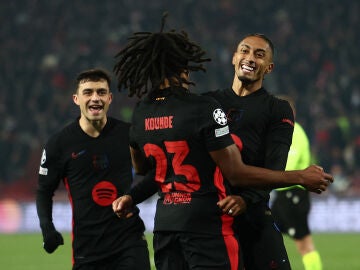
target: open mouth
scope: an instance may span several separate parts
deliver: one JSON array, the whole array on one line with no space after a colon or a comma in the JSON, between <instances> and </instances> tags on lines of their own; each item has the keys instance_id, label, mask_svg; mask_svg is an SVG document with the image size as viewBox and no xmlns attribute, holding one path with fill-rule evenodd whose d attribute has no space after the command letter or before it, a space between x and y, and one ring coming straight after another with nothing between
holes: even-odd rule
<instances>
[{"instance_id":1,"label":"open mouth","mask_svg":"<svg viewBox=\"0 0 360 270\"><path fill-rule=\"evenodd\" d=\"M256 69L255 68L245 64L243 64L242 66L241 64L241 69L245 72L252 72Z\"/></svg>"},{"instance_id":2,"label":"open mouth","mask_svg":"<svg viewBox=\"0 0 360 270\"><path fill-rule=\"evenodd\" d=\"M96 114L102 111L103 110L103 106L99 105L92 105L88 107L90 112L91 112L95 114Z\"/></svg>"}]
</instances>

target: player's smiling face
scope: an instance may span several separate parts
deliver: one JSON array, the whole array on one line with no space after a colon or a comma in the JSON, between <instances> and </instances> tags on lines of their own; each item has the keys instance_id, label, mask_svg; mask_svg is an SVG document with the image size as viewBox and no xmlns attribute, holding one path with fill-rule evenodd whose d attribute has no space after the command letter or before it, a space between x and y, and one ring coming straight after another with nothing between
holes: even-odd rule
<instances>
[{"instance_id":1,"label":"player's smiling face","mask_svg":"<svg viewBox=\"0 0 360 270\"><path fill-rule=\"evenodd\" d=\"M259 81L261 82L266 74L271 72L273 68L272 56L272 52L270 47L268 43L263 39L259 37L254 36L250 36L241 41L238 46L237 50L234 54L232 62L234 66L236 75L241 82L246 83L253 83Z\"/></svg>"},{"instance_id":2,"label":"player's smiling face","mask_svg":"<svg viewBox=\"0 0 360 270\"><path fill-rule=\"evenodd\" d=\"M77 91L77 93L73 95L73 100L80 108L81 113L81 117L83 117L90 121L94 121L105 120L106 116L110 104L112 100L112 93L110 92L108 84L106 80L92 81L85 80L82 82L80 82Z\"/></svg>"}]
</instances>

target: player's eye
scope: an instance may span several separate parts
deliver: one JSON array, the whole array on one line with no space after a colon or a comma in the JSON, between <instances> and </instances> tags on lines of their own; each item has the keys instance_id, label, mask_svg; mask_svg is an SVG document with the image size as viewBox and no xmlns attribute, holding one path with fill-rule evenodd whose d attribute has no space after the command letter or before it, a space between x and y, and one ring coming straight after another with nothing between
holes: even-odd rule
<instances>
[{"instance_id":1,"label":"player's eye","mask_svg":"<svg viewBox=\"0 0 360 270\"><path fill-rule=\"evenodd\" d=\"M84 90L83 92L84 93L82 94L87 96L92 94L92 91L88 90Z\"/></svg>"}]
</instances>

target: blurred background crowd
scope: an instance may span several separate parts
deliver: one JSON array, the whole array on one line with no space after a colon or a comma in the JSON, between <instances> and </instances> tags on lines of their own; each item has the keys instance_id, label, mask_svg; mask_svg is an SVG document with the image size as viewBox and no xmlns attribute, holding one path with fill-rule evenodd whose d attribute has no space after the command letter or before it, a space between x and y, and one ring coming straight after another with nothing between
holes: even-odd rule
<instances>
[{"instance_id":1,"label":"blurred background crowd","mask_svg":"<svg viewBox=\"0 0 360 270\"><path fill-rule=\"evenodd\" d=\"M71 96L74 89L74 79L79 71L93 67L102 67L111 71L114 63L114 57L132 32L160 30L161 15L165 10L169 11L168 28L185 29L190 37L202 45L212 61L206 65L208 72L194 76L196 87L193 91L202 92L231 86L233 77L232 54L242 36L248 33L261 32L270 37L275 44L275 70L265 81L266 88L274 94L288 94L295 98L297 105L297 120L303 125L309 136L314 160L335 176L336 181L329 192L337 196L360 196L360 52L357 47L360 43L358 28L360 24L360 2L351 0L326 0L258 1L224 0L219 1L199 0L168 1L154 0L76 0L72 1L58 0L14 0L0 2L0 80L1 84L0 107L0 172L0 197L15 195L27 199L33 199L42 148L48 137L77 116L78 110L72 102ZM130 122L135 98L129 99L126 93L118 93L113 81L114 103L110 114Z\"/></svg>"}]
</instances>

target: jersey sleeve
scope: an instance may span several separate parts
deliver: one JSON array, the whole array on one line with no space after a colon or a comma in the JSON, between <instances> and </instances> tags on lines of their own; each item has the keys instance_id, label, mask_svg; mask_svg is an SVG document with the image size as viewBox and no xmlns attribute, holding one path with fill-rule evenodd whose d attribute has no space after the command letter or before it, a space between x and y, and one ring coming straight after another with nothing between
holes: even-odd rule
<instances>
[{"instance_id":1,"label":"jersey sleeve","mask_svg":"<svg viewBox=\"0 0 360 270\"><path fill-rule=\"evenodd\" d=\"M301 126L297 123L295 123L294 131L292 139L292 143L289 152L285 170L299 170L304 169L310 165L311 158L311 154L309 141L307 136L305 132ZM297 188L306 189L300 185L296 185L293 186L275 189L278 191L282 191Z\"/></svg>"},{"instance_id":2,"label":"jersey sleeve","mask_svg":"<svg viewBox=\"0 0 360 270\"><path fill-rule=\"evenodd\" d=\"M137 143L138 140L137 139L138 133L136 129L137 124L138 125L137 120L138 122L137 115L138 115L137 111L140 103L137 103L133 111L132 119L129 130L129 145L133 148L139 150L139 147Z\"/></svg>"},{"instance_id":3,"label":"jersey sleeve","mask_svg":"<svg viewBox=\"0 0 360 270\"><path fill-rule=\"evenodd\" d=\"M289 149L291 144L294 127L294 117L292 109L287 101L275 99L274 102L271 113L270 121L265 140L266 144L265 149L264 167L273 170L285 170ZM268 196L268 191L250 188L241 190L239 193L248 204L260 201Z\"/></svg>"},{"instance_id":4,"label":"jersey sleeve","mask_svg":"<svg viewBox=\"0 0 360 270\"><path fill-rule=\"evenodd\" d=\"M294 117L292 109L287 101L277 99L273 107L271 120L270 124L266 138L266 145L265 162L264 167L269 169L276 170L284 170L286 166L287 159L290 146L292 141L292 137L294 128Z\"/></svg>"},{"instance_id":5,"label":"jersey sleeve","mask_svg":"<svg viewBox=\"0 0 360 270\"><path fill-rule=\"evenodd\" d=\"M228 124L226 115L218 102L214 99L209 97L209 104L202 109L201 117L199 121L199 126L202 128L201 133L204 137L207 149L209 152L221 149L226 147L234 143L231 137Z\"/></svg>"},{"instance_id":6,"label":"jersey sleeve","mask_svg":"<svg viewBox=\"0 0 360 270\"><path fill-rule=\"evenodd\" d=\"M132 197L134 206L140 203L141 203L155 194L158 190L158 186L154 180L155 176L155 170L151 170L144 176L142 180L141 180L130 189L126 194L130 195Z\"/></svg>"},{"instance_id":7,"label":"jersey sleeve","mask_svg":"<svg viewBox=\"0 0 360 270\"><path fill-rule=\"evenodd\" d=\"M60 150L58 144L57 137L53 137L46 145L42 153L38 177L38 184L36 192L36 203L37 211L40 222L40 226L43 227L52 222L52 209L53 201L52 199L61 179L61 169L59 166L60 154Z\"/></svg>"}]
</instances>

